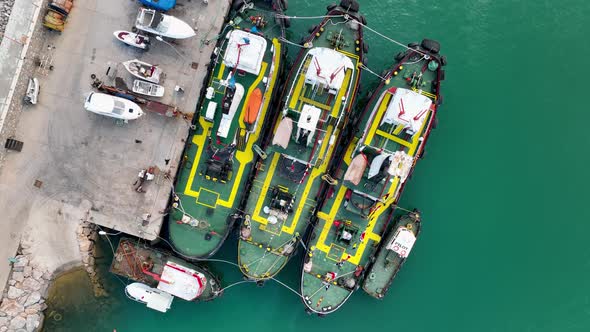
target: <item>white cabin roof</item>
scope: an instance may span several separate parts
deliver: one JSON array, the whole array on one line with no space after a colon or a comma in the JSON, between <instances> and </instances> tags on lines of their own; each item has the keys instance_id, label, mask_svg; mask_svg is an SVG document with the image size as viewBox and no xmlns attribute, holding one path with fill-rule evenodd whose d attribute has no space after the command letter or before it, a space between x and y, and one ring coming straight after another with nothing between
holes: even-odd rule
<instances>
[{"instance_id":1,"label":"white cabin roof","mask_svg":"<svg viewBox=\"0 0 590 332\"><path fill-rule=\"evenodd\" d=\"M395 252L402 258L406 258L409 254L416 240L416 238L413 232L405 227L400 227L397 231L393 239L388 244L386 248Z\"/></svg>"},{"instance_id":2,"label":"white cabin roof","mask_svg":"<svg viewBox=\"0 0 590 332\"><path fill-rule=\"evenodd\" d=\"M322 112L322 110L312 105L304 104L298 122L298 127L310 131L315 131L318 122Z\"/></svg>"},{"instance_id":3,"label":"white cabin roof","mask_svg":"<svg viewBox=\"0 0 590 332\"><path fill-rule=\"evenodd\" d=\"M305 78L307 83L314 85L321 84L327 86L331 89L339 90L341 88L345 75L346 70L354 68L354 65L351 59L342 53L330 48L317 47L310 50L308 54L312 55L311 62L307 70Z\"/></svg>"},{"instance_id":4,"label":"white cabin roof","mask_svg":"<svg viewBox=\"0 0 590 332\"><path fill-rule=\"evenodd\" d=\"M267 41L261 36L241 30L231 30L226 37L229 39L228 44L223 61L226 66L231 68L235 67L237 62L237 69L256 75L259 74L264 55L267 45Z\"/></svg>"},{"instance_id":5,"label":"white cabin roof","mask_svg":"<svg viewBox=\"0 0 590 332\"><path fill-rule=\"evenodd\" d=\"M395 92L394 96L389 104L381 125L385 123L396 125L402 124L406 128L411 131L412 134L420 130L432 103L431 99L414 91L402 88L398 88Z\"/></svg>"},{"instance_id":6,"label":"white cabin roof","mask_svg":"<svg viewBox=\"0 0 590 332\"><path fill-rule=\"evenodd\" d=\"M164 267L161 277L162 281L160 281L157 287L159 289L188 301L191 301L198 297L203 291L206 285L206 279L204 275L194 270L171 261L168 261Z\"/></svg>"}]
</instances>

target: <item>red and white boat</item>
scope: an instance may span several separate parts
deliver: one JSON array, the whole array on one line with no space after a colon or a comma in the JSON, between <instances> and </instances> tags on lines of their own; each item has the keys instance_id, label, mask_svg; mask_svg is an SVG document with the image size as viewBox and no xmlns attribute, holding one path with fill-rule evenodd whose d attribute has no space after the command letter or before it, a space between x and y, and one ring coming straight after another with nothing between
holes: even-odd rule
<instances>
[{"instance_id":1,"label":"red and white boat","mask_svg":"<svg viewBox=\"0 0 590 332\"><path fill-rule=\"evenodd\" d=\"M148 50L150 41L149 37L135 33L127 31L122 30L118 30L113 32L115 38L124 43L131 46L139 48L144 50Z\"/></svg>"}]
</instances>

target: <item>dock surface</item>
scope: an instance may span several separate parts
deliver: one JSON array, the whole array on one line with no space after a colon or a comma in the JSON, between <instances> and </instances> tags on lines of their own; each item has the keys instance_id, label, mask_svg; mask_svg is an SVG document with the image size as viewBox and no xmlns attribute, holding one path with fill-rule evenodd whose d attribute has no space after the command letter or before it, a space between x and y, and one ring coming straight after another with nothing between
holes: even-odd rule
<instances>
[{"instance_id":1,"label":"dock surface","mask_svg":"<svg viewBox=\"0 0 590 332\"><path fill-rule=\"evenodd\" d=\"M0 175L0 209L3 213L0 224L8 232L3 232L2 239L13 252L1 253L5 256L13 255L25 225L33 225L58 234L74 223L85 220L148 240L156 240L163 222L170 192L191 122L182 117L170 118L151 113L126 124L85 111L83 107L85 94L91 91L91 73L111 84L106 73L109 66L131 86L132 78L119 63L136 58L161 67L166 75L161 83L166 89L166 95L158 101L178 107L179 111L189 114L194 112L211 53L215 43L203 43L219 33L229 6L229 1L210 1L208 5L200 1L179 0L176 8L168 12L195 27L196 36L185 40L163 43L154 39L148 52L126 46L113 37L114 30L131 30L140 5L134 1L102 0L78 1L69 16L65 31L61 34L37 27L26 58L35 59L50 53L53 59L53 70L44 69L25 61L22 74L38 77L41 87L38 104L33 106L21 105L25 87L18 85L12 102L23 108L20 118L12 136L24 143L23 151L6 153ZM153 166L157 173L155 179L143 186L144 193L136 192L134 185L140 171ZM8 271L1 270L0 281L4 285ZM185 92L173 91L178 84ZM68 218L62 218L66 210Z\"/></svg>"}]
</instances>

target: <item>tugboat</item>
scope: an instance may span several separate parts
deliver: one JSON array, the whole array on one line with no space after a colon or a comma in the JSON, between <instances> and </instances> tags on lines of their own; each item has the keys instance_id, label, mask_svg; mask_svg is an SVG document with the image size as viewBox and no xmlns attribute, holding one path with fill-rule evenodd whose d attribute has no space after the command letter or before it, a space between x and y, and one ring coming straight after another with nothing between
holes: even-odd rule
<instances>
[{"instance_id":1,"label":"tugboat","mask_svg":"<svg viewBox=\"0 0 590 332\"><path fill-rule=\"evenodd\" d=\"M327 172L330 162L338 153L337 143L343 128L347 122L360 80L360 67L364 59L362 25L363 18L358 12L358 3L344 0L340 6L330 6L324 20L318 25L310 29L311 35L302 40L302 48L292 66L277 111L278 115L264 147L264 157L258 164L249 197L243 211L238 248L238 265L246 278L260 282L274 277L294 254L316 208L324 197L317 195L323 181L333 181Z\"/></svg>"},{"instance_id":2,"label":"tugboat","mask_svg":"<svg viewBox=\"0 0 590 332\"><path fill-rule=\"evenodd\" d=\"M371 266L368 271L362 286L363 290L368 294L376 298L380 299L384 297L389 287L408 256L420 232L421 226L421 220L419 212L415 210L404 215L399 218L390 229L389 234L379 249Z\"/></svg>"},{"instance_id":3,"label":"tugboat","mask_svg":"<svg viewBox=\"0 0 590 332\"><path fill-rule=\"evenodd\" d=\"M283 64L284 48L279 39L283 37L284 31L282 24L275 24L274 12L283 12L279 3L268 5L265 1L234 4L233 19L223 29L211 60L211 70L204 86L193 124L176 181L169 221L169 237L176 250L189 260L200 260L209 258L219 249L230 233L236 220L236 213L240 208L247 189L249 176L253 166L259 157L259 145L269 118L273 116L271 106L275 102Z\"/></svg>"},{"instance_id":4,"label":"tugboat","mask_svg":"<svg viewBox=\"0 0 590 332\"><path fill-rule=\"evenodd\" d=\"M110 268L110 272L130 279L137 282L127 285L126 294L132 299L145 304L152 309L165 312L169 309L174 296L187 301L209 301L221 295L220 283L216 276L203 267L193 265L177 258L167 252L156 249L129 238L122 238L119 243Z\"/></svg>"},{"instance_id":5,"label":"tugboat","mask_svg":"<svg viewBox=\"0 0 590 332\"><path fill-rule=\"evenodd\" d=\"M350 134L349 144L338 166L338 184L326 189L327 199L318 211L314 225L306 240L308 251L303 260L301 283L302 298L308 311L323 315L336 311L360 285L365 277L365 271L379 245L392 217L402 191L415 166L417 159L423 155L425 144L436 121L437 106L443 101L439 91L440 83L444 78L445 57L439 55L439 42L426 39L421 44L411 43L406 52L400 52L396 57L397 64L385 74L382 81L363 109L352 122L358 132Z\"/></svg>"}]
</instances>

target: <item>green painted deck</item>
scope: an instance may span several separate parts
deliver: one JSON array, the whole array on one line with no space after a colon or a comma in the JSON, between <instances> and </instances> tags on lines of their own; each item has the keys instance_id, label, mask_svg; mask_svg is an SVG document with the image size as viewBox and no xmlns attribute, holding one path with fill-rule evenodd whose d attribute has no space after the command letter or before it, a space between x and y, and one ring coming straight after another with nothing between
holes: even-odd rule
<instances>
[{"instance_id":1,"label":"green painted deck","mask_svg":"<svg viewBox=\"0 0 590 332\"><path fill-rule=\"evenodd\" d=\"M183 161L176 181L174 208L169 218L169 237L176 250L191 259L201 259L209 257L217 251L232 229L235 220L234 215L239 209L244 193L247 180L251 173L253 164L257 157L253 147L259 142L267 124L278 85L282 62L283 47L278 38L282 36L282 30L274 21L274 13L264 7L255 7L233 16L234 26L229 25L224 28L216 59L212 63L214 67L207 85L215 90L212 99L203 98L198 106L198 114L195 123L196 129L189 135ZM263 33L267 43L260 70L257 75L226 67L222 60L228 46L228 39L224 37L234 29L249 29L253 27L252 17L263 20L264 24L258 27L258 31ZM219 136L218 131L222 116L222 104L228 88L222 81L227 79L231 72L236 84L243 85L244 93L232 121L226 137ZM256 122L252 124L247 124L245 120L251 95L257 88L262 92L262 101ZM205 119L207 109L211 102L217 103L213 119Z\"/></svg>"},{"instance_id":2,"label":"green painted deck","mask_svg":"<svg viewBox=\"0 0 590 332\"><path fill-rule=\"evenodd\" d=\"M274 277L284 266L297 248L315 210L322 181L333 157L336 142L341 132L342 127L349 114L358 87L360 72L359 67L362 56L358 50L359 30L355 30L341 17L322 21L313 34L308 37L308 44L313 46L300 52L293 66L283 93L281 114L277 118L274 128L265 151L268 157L261 161L244 210L246 215L242 224L238 250L238 263L243 274L250 279L262 280ZM351 62L352 66L342 70L342 85L338 91L330 91L326 86L309 84L305 79L306 72L318 70L317 64L312 63L310 52L316 52L320 48L329 49ZM322 111L313 135L311 143L303 139L297 143L298 122L303 108L312 106ZM292 119L293 129L286 148L269 143L276 138L279 124L287 118Z\"/></svg>"},{"instance_id":3,"label":"green painted deck","mask_svg":"<svg viewBox=\"0 0 590 332\"><path fill-rule=\"evenodd\" d=\"M385 247L387 243L391 242L397 230L400 226L404 226L412 231L417 238L420 232L421 222L407 216L407 214L397 218L397 221L393 224L388 233L377 253L373 262L367 272L363 282L362 288L367 294L380 299L384 297L395 276L400 269L407 258L403 258L391 250L389 250Z\"/></svg>"},{"instance_id":4,"label":"green painted deck","mask_svg":"<svg viewBox=\"0 0 590 332\"><path fill-rule=\"evenodd\" d=\"M301 291L308 308L320 314L326 314L337 310L360 285L366 276L366 269L379 246L390 221L404 184L400 181L400 177L388 175L377 180L368 178L368 165L358 185L343 180L344 175L353 158L359 154L361 147L369 161L381 152L390 153L401 150L413 159L412 169L426 139L431 125L434 107L428 110L421 128L413 136L396 126L387 124L381 125L381 121L392 98L392 93L398 87L417 91L433 100L434 106L436 97L433 82L437 81L437 72L426 69L428 61L419 56L402 59L402 64L395 65L384 82L375 90L373 97L367 104L356 108L362 109L356 136L351 139L336 177L340 181L333 188L333 195L325 200L321 210L317 212L318 223L311 233L307 244L309 248L302 273ZM353 236L350 240L341 239L344 230ZM422 72L421 81L411 80Z\"/></svg>"}]
</instances>

